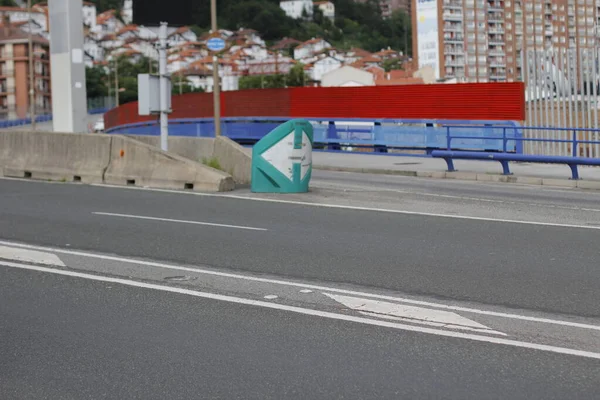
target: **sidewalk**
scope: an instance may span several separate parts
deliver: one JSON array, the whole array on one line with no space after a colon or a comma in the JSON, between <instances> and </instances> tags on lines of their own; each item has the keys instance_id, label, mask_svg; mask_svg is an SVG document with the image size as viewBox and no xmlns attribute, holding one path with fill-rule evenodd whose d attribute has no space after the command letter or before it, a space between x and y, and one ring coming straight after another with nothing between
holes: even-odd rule
<instances>
[{"instance_id":1,"label":"sidewalk","mask_svg":"<svg viewBox=\"0 0 600 400\"><path fill-rule=\"evenodd\" d=\"M594 167L580 166L579 171L581 179L577 181L570 180L571 172L569 167L565 164L546 164L510 162L511 176L503 176L500 163L496 161L482 161L458 160L454 161L456 172L446 172L447 168L446 162L442 159L426 157L394 156L363 154L353 154L318 152L313 152L313 168L323 170L412 176L430 178L471 180L541 185L600 190L600 168Z\"/></svg>"}]
</instances>

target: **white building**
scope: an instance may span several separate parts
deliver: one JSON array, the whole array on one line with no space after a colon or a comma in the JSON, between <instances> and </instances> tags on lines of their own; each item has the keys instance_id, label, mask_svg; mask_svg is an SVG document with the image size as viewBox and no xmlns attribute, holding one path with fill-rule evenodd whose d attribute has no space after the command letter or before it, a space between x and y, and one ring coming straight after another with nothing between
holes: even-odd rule
<instances>
[{"instance_id":1,"label":"white building","mask_svg":"<svg viewBox=\"0 0 600 400\"><path fill-rule=\"evenodd\" d=\"M312 18L313 14L313 8L314 6L312 0L285 0L280 2L280 6L288 16L295 19L308 18Z\"/></svg>"},{"instance_id":2,"label":"white building","mask_svg":"<svg viewBox=\"0 0 600 400\"><path fill-rule=\"evenodd\" d=\"M328 56L314 62L312 72L312 79L316 81L320 81L323 75L329 72L339 69L343 65L342 61L336 58Z\"/></svg>"},{"instance_id":3,"label":"white building","mask_svg":"<svg viewBox=\"0 0 600 400\"><path fill-rule=\"evenodd\" d=\"M314 38L297 46L294 50L294 60L301 60L312 56L316 53L320 52L324 50L332 47L331 44L324 40L319 38Z\"/></svg>"},{"instance_id":4,"label":"white building","mask_svg":"<svg viewBox=\"0 0 600 400\"><path fill-rule=\"evenodd\" d=\"M11 24L17 24L21 22L29 22L29 17L28 8L23 8L13 7L7 6L9 7L0 7L0 14L2 14L2 17L8 17ZM31 18L34 22L31 27L33 32L36 32L36 26L38 26L44 31L48 31L47 19L43 10L41 7L34 7L32 10Z\"/></svg>"},{"instance_id":5,"label":"white building","mask_svg":"<svg viewBox=\"0 0 600 400\"><path fill-rule=\"evenodd\" d=\"M133 20L133 0L124 0L124 2L121 17L122 15L123 21L127 24L131 24Z\"/></svg>"},{"instance_id":6,"label":"white building","mask_svg":"<svg viewBox=\"0 0 600 400\"><path fill-rule=\"evenodd\" d=\"M321 86L326 87L348 87L371 86L375 85L374 77L373 73L349 66L345 66L325 73L321 78Z\"/></svg>"},{"instance_id":7,"label":"white building","mask_svg":"<svg viewBox=\"0 0 600 400\"><path fill-rule=\"evenodd\" d=\"M319 1L314 3L314 5L318 7L323 14L323 16L332 20L336 19L335 18L335 5L330 1Z\"/></svg>"},{"instance_id":8,"label":"white building","mask_svg":"<svg viewBox=\"0 0 600 400\"><path fill-rule=\"evenodd\" d=\"M94 61L103 61L105 57L105 49L101 46L99 44L97 40L89 35L84 37L84 52Z\"/></svg>"},{"instance_id":9,"label":"white building","mask_svg":"<svg viewBox=\"0 0 600 400\"><path fill-rule=\"evenodd\" d=\"M84 25L91 29L95 28L97 19L97 9L95 4L85 1L83 2L82 13L83 21Z\"/></svg>"}]
</instances>

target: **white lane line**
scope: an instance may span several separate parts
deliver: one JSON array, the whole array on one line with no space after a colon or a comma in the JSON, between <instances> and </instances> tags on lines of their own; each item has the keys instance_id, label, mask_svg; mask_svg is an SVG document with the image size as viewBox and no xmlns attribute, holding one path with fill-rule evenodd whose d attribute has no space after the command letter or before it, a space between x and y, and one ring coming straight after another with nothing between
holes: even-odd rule
<instances>
[{"instance_id":1,"label":"white lane line","mask_svg":"<svg viewBox=\"0 0 600 400\"><path fill-rule=\"evenodd\" d=\"M474 331L506 336L506 334L501 332L496 331L484 325L466 318L453 312L435 309L410 306L404 304L387 302L350 296L336 295L329 293L323 293L324 295L349 308L370 316L392 319L409 322L447 328Z\"/></svg>"},{"instance_id":2,"label":"white lane line","mask_svg":"<svg viewBox=\"0 0 600 400\"><path fill-rule=\"evenodd\" d=\"M0 259L32 263L37 264L60 266L66 266L59 257L51 253L12 247L0 246Z\"/></svg>"},{"instance_id":3,"label":"white lane line","mask_svg":"<svg viewBox=\"0 0 600 400\"><path fill-rule=\"evenodd\" d=\"M549 223L532 221L528 221L482 217L421 212L380 208L354 206L322 203L316 203L300 201L253 197L238 195L217 194L211 193L186 192L174 190L119 186L102 184L91 184L90 186L108 187L113 188L129 190L142 190L178 194L183 194L204 197L214 197L232 199L297 205L326 208L387 213L443 218L458 219L515 224L545 226L563 228L570 228L594 230L600 230L600 226L592 226L572 224Z\"/></svg>"},{"instance_id":4,"label":"white lane line","mask_svg":"<svg viewBox=\"0 0 600 400\"><path fill-rule=\"evenodd\" d=\"M94 275L70 271L5 262L0 262L3 266L73 277L103 282L108 282L133 287L150 289L233 303L260 307L337 320L359 323L367 325L391 328L400 330L475 341L497 344L574 356L596 359L600 359L600 353L560 347L479 335L422 327L341 314L273 303L262 301L178 288L140 282L131 280Z\"/></svg>"},{"instance_id":5,"label":"white lane line","mask_svg":"<svg viewBox=\"0 0 600 400\"><path fill-rule=\"evenodd\" d=\"M552 223L506 219L502 219L486 217L481 217L462 215L457 215L400 210L380 208L354 206L333 204L321 203L265 198L252 197L240 195L228 195L208 193L186 192L164 189L137 188L131 187L124 187L109 185L93 185L96 186L103 186L133 190L149 190L159 192L183 194L205 197L215 197L232 199L297 205L326 208L387 213L430 217L468 220L527 225L546 226L550 227L600 230L600 226L594 226L571 224Z\"/></svg>"},{"instance_id":6,"label":"white lane line","mask_svg":"<svg viewBox=\"0 0 600 400\"><path fill-rule=\"evenodd\" d=\"M531 203L508 200L501 200L486 198L439 194L433 193L405 190L384 188L382 187L371 187L355 185L346 185L340 184L322 183L322 186L316 186L320 188L335 190L352 189L356 189L355 192L384 192L404 194L419 196L439 198L443 198L481 202L515 205L525 205L529 206L578 211L600 212L600 209L563 206L541 203Z\"/></svg>"},{"instance_id":7,"label":"white lane line","mask_svg":"<svg viewBox=\"0 0 600 400\"><path fill-rule=\"evenodd\" d=\"M304 289L299 291L301 292L299 293L308 294L313 292L313 291L309 289Z\"/></svg>"},{"instance_id":8,"label":"white lane line","mask_svg":"<svg viewBox=\"0 0 600 400\"><path fill-rule=\"evenodd\" d=\"M505 313L437 303L392 296L374 294L370 293L295 282L242 275L215 271L199 268L186 267L157 262L138 260L115 256L110 256L84 252L9 242L0 240L0 244L16 247L50 251L57 253L125 263L181 271L194 272L194 273L214 276L293 287L351 295L425 306L435 308L492 316L496 317L563 326L600 331L600 325L595 325L515 314Z\"/></svg>"},{"instance_id":9,"label":"white lane line","mask_svg":"<svg viewBox=\"0 0 600 400\"><path fill-rule=\"evenodd\" d=\"M253 227L243 226L224 224L212 223L197 221L183 220L164 218L153 217L136 215L122 214L102 212L91 212L95 215L116 217L137 219L158 221L178 223L199 225L219 227L241 229L245 230L262 231L267 231L267 229Z\"/></svg>"},{"instance_id":10,"label":"white lane line","mask_svg":"<svg viewBox=\"0 0 600 400\"><path fill-rule=\"evenodd\" d=\"M264 297L264 298L270 300L276 299L279 297L275 295L267 295L265 296Z\"/></svg>"}]
</instances>

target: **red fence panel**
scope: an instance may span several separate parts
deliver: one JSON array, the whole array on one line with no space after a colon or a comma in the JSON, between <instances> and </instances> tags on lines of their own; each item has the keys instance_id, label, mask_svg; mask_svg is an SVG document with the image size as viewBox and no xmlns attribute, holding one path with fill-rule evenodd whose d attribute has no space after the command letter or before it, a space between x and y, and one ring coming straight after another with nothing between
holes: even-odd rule
<instances>
[{"instance_id":1,"label":"red fence panel","mask_svg":"<svg viewBox=\"0 0 600 400\"><path fill-rule=\"evenodd\" d=\"M525 120L524 83L509 83L445 84L398 86L319 88L261 89L226 92L221 93L221 116L226 117L277 117L350 118L480 120L508 120L521 121ZM209 118L213 116L213 93L192 93L172 97L173 113L168 117L172 119L187 118ZM109 111L105 116L105 127L109 128L125 124L156 120L157 116L139 116L137 102L132 102Z\"/></svg>"},{"instance_id":2,"label":"red fence panel","mask_svg":"<svg viewBox=\"0 0 600 400\"><path fill-rule=\"evenodd\" d=\"M491 120L516 120L521 121L525 119L524 85L520 83L441 84L425 85L367 87L303 88L292 88L292 106L291 117L358 118L417 119Z\"/></svg>"},{"instance_id":3,"label":"red fence panel","mask_svg":"<svg viewBox=\"0 0 600 400\"><path fill-rule=\"evenodd\" d=\"M255 89L251 90L233 91L224 92L222 99L222 116L227 117L261 116L276 117L290 117L291 113L291 91L288 89Z\"/></svg>"}]
</instances>

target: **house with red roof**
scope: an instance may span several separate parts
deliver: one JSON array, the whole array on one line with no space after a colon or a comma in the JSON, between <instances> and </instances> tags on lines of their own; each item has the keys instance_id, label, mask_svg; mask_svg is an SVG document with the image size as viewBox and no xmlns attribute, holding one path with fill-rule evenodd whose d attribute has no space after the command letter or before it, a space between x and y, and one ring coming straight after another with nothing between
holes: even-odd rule
<instances>
[{"instance_id":1,"label":"house with red roof","mask_svg":"<svg viewBox=\"0 0 600 400\"><path fill-rule=\"evenodd\" d=\"M294 50L294 59L298 61L312 57L316 53L333 46L330 43L321 38L314 38L298 45Z\"/></svg>"}]
</instances>

